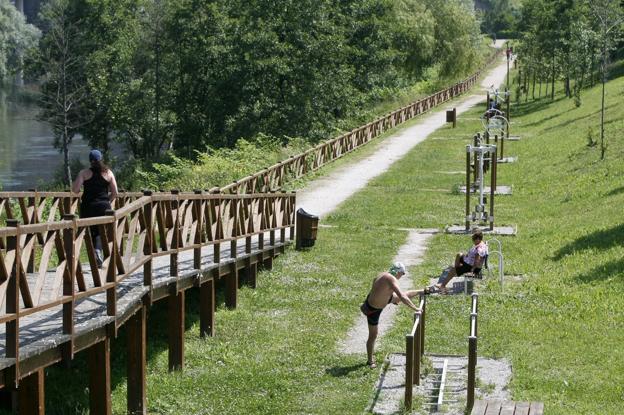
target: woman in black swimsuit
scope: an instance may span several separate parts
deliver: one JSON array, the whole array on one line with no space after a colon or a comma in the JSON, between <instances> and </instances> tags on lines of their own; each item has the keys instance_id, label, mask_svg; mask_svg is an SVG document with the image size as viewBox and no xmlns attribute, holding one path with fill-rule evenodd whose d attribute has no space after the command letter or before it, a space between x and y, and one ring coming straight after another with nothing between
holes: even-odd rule
<instances>
[{"instance_id":1,"label":"woman in black swimsuit","mask_svg":"<svg viewBox=\"0 0 624 415\"><path fill-rule=\"evenodd\" d=\"M82 170L78 175L72 186L72 191L78 194L83 186L84 188L81 199L80 212L80 218L104 216L106 211L111 209L111 202L117 195L117 186L114 174L111 170L103 161L102 153L98 150L94 149L89 154L90 168ZM93 226L90 230L95 246L96 259L100 267L103 259L101 239L99 235L99 231L97 226Z\"/></svg>"}]
</instances>

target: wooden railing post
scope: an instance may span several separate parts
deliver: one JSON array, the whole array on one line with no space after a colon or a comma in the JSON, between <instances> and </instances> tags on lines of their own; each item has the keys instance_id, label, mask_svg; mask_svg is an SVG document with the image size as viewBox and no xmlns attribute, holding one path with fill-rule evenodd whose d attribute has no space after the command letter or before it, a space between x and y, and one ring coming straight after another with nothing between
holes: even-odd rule
<instances>
[{"instance_id":1,"label":"wooden railing post","mask_svg":"<svg viewBox=\"0 0 624 415\"><path fill-rule=\"evenodd\" d=\"M237 239L232 239L230 246L230 257L232 261L230 265L230 271L226 278L226 284L225 303L228 308L236 308L237 304L238 278L239 280L237 258L238 258L237 245ZM231 199L230 215L233 215L233 235L227 235L233 237L238 236L239 221L238 220L238 199Z\"/></svg>"},{"instance_id":2,"label":"wooden railing post","mask_svg":"<svg viewBox=\"0 0 624 415\"><path fill-rule=\"evenodd\" d=\"M424 356L425 350L425 332L426 310L426 299L427 297L423 294L421 294L421 298L422 300L421 302L422 306L421 310L420 327L420 335L421 333L420 339L421 345L420 347L421 357Z\"/></svg>"},{"instance_id":3,"label":"wooden railing post","mask_svg":"<svg viewBox=\"0 0 624 415\"><path fill-rule=\"evenodd\" d=\"M289 238L292 242L293 241L295 237L295 217L296 211L295 213L296 201L296 191L293 191L288 197L288 203L290 207L289 212L290 210L290 218L289 218L291 226L290 227L290 233Z\"/></svg>"},{"instance_id":4,"label":"wooden railing post","mask_svg":"<svg viewBox=\"0 0 624 415\"><path fill-rule=\"evenodd\" d=\"M415 329L412 354L413 352L413 362L414 366L413 375L413 383L416 385L420 385L420 378L421 356L421 342L422 338L421 327L421 321L422 314L420 310L414 313L414 319Z\"/></svg>"},{"instance_id":5,"label":"wooden railing post","mask_svg":"<svg viewBox=\"0 0 624 415\"><path fill-rule=\"evenodd\" d=\"M117 244L117 226L113 210L106 210L106 216L112 217L113 221L108 226L108 236L110 239L111 246L107 271L106 282L112 285L106 290L107 310L107 316L116 316L116 307L117 299L116 292L118 247Z\"/></svg>"},{"instance_id":6,"label":"wooden railing post","mask_svg":"<svg viewBox=\"0 0 624 415\"><path fill-rule=\"evenodd\" d=\"M203 240L203 209L202 209L204 201L203 198L195 199L193 207L194 209L194 214L196 222L196 228L194 244L198 245L198 247L194 248L194 255L193 257L194 269L199 270L201 269L201 247ZM199 195L203 195L203 191L199 190L195 190L193 194Z\"/></svg>"},{"instance_id":7,"label":"wooden railing post","mask_svg":"<svg viewBox=\"0 0 624 415\"><path fill-rule=\"evenodd\" d=\"M127 409L129 415L147 414L146 389L146 360L147 356L146 349L147 338L146 333L146 307L142 306L137 311L128 321L127 326Z\"/></svg>"},{"instance_id":8,"label":"wooden railing post","mask_svg":"<svg viewBox=\"0 0 624 415\"><path fill-rule=\"evenodd\" d=\"M18 408L17 412L21 415L23 414L28 415L41 415L45 414L45 378L44 369L40 368L22 379L19 387L17 391L18 397Z\"/></svg>"},{"instance_id":9,"label":"wooden railing post","mask_svg":"<svg viewBox=\"0 0 624 415\"><path fill-rule=\"evenodd\" d=\"M217 224L216 234L213 236L216 240L220 239L221 235L219 235L220 229L218 225L221 221L220 217L222 213L221 210L221 199L211 199L211 207L213 212L215 216L213 219ZM220 243L216 242L213 246L213 259L214 263L218 265L221 260L221 248ZM219 189L211 190L211 194L219 194Z\"/></svg>"},{"instance_id":10,"label":"wooden railing post","mask_svg":"<svg viewBox=\"0 0 624 415\"><path fill-rule=\"evenodd\" d=\"M170 293L168 298L169 304L168 304L169 342L169 351L168 355L169 371L173 371L182 370L184 365L184 347L185 315L185 292L183 290Z\"/></svg>"},{"instance_id":11,"label":"wooden railing post","mask_svg":"<svg viewBox=\"0 0 624 415\"><path fill-rule=\"evenodd\" d=\"M72 226L63 230L63 244L65 253L66 267L66 271L63 275L63 296L66 298L71 296L71 300L63 303L62 309L63 319L62 330L64 334L69 336L68 342L64 343L62 349L63 359L66 361L72 360L74 353L74 319L75 297L76 259L75 245L76 229L75 215L71 214L67 214L63 216L63 220L72 222Z\"/></svg>"},{"instance_id":12,"label":"wooden railing post","mask_svg":"<svg viewBox=\"0 0 624 415\"><path fill-rule=\"evenodd\" d=\"M110 340L107 336L104 340L96 343L88 349L89 383L90 413L96 415L102 414L108 415L112 414L111 392L111 378L110 355Z\"/></svg>"},{"instance_id":13,"label":"wooden railing post","mask_svg":"<svg viewBox=\"0 0 624 415\"><path fill-rule=\"evenodd\" d=\"M411 410L412 406L412 402L414 369L414 356L413 352L414 344L414 337L410 334L406 336L406 362L405 385L405 391L404 402L406 410Z\"/></svg>"},{"instance_id":14,"label":"wooden railing post","mask_svg":"<svg viewBox=\"0 0 624 415\"><path fill-rule=\"evenodd\" d=\"M172 238L170 260L170 276L178 278L178 250L181 245L180 237L179 210L179 202L177 198L179 191L177 190L172 190L171 194L176 196L175 200L172 201L172 210L171 214L173 215L175 210L175 216L173 220Z\"/></svg>"},{"instance_id":15,"label":"wooden railing post","mask_svg":"<svg viewBox=\"0 0 624 415\"><path fill-rule=\"evenodd\" d=\"M215 320L214 316L215 312L215 281L214 278L203 283L200 287L200 337L214 336L215 330Z\"/></svg>"},{"instance_id":16,"label":"wooden railing post","mask_svg":"<svg viewBox=\"0 0 624 415\"><path fill-rule=\"evenodd\" d=\"M475 395L476 373L477 347L477 340L476 336L470 336L469 339L468 372L467 391L467 408L469 412L474 404Z\"/></svg>"},{"instance_id":17,"label":"wooden railing post","mask_svg":"<svg viewBox=\"0 0 624 415\"><path fill-rule=\"evenodd\" d=\"M7 219L7 227L11 227L16 228L16 235L7 237L7 250L15 252L13 264L10 271L10 277L7 285L6 300L6 314L14 314L14 319L7 321L6 326L6 357L15 359L14 372L11 380L17 388L20 375L19 370L19 323L20 307L19 286L21 275L21 269L20 262L21 254L19 222L15 219Z\"/></svg>"},{"instance_id":18,"label":"wooden railing post","mask_svg":"<svg viewBox=\"0 0 624 415\"><path fill-rule=\"evenodd\" d=\"M143 254L149 257L144 264L143 269L143 285L149 287L149 301L152 302L152 292L153 284L152 286L153 270L153 261L152 256L154 252L155 242L155 238L153 226L153 201L151 200L152 192L150 191L143 191L143 196L150 197L150 201L144 206L143 211L145 223L145 230L146 234Z\"/></svg>"}]
</instances>

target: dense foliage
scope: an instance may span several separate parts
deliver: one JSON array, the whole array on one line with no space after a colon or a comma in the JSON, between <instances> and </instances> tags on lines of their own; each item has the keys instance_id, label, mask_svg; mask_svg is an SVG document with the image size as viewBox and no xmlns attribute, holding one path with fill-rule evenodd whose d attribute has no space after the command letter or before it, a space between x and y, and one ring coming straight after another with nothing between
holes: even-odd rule
<instances>
[{"instance_id":1,"label":"dense foliage","mask_svg":"<svg viewBox=\"0 0 624 415\"><path fill-rule=\"evenodd\" d=\"M55 6L72 32L66 34L68 59L75 64L70 74L85 90L71 108L76 117L72 132L79 133L94 146L108 149L111 140L119 140L137 160L159 160L165 152L192 159L207 148L231 147L241 138L252 139L261 133L286 141L291 137L302 137L311 141L319 140L345 128L344 121L391 91L411 85L431 71L449 78L458 77L477 66L481 40L472 2L465 0L345 0L341 1L317 0L250 1L228 0L201 1L197 0L49 0L47 10ZM44 29L40 66L45 92L55 75L49 61L51 40L60 21L43 12ZM54 125L60 120L57 116L46 116Z\"/></svg>"},{"instance_id":2,"label":"dense foliage","mask_svg":"<svg viewBox=\"0 0 624 415\"><path fill-rule=\"evenodd\" d=\"M477 2L480 9L481 30L485 33L505 39L514 38L518 35L515 30L520 14L521 1L515 0L483 0Z\"/></svg>"},{"instance_id":3,"label":"dense foliage","mask_svg":"<svg viewBox=\"0 0 624 415\"><path fill-rule=\"evenodd\" d=\"M10 76L15 74L22 68L23 56L27 50L33 47L39 35L39 31L33 26L25 22L25 18L10 4L9 0L0 0L0 84L6 82Z\"/></svg>"}]
</instances>

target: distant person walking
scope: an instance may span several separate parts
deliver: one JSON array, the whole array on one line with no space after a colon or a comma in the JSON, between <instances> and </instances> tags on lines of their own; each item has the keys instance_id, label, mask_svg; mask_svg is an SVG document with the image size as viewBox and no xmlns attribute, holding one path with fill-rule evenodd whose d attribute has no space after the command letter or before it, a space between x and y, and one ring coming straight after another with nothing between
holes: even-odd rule
<instances>
[{"instance_id":1,"label":"distant person walking","mask_svg":"<svg viewBox=\"0 0 624 415\"><path fill-rule=\"evenodd\" d=\"M360 309L363 314L367 317L369 335L366 345L368 358L367 363L370 368L376 368L376 363L374 357L374 346L378 333L378 324L381 313L385 306L391 303L396 305L400 301L415 311L419 308L411 302L411 298L423 292L423 290L411 290L406 292L401 290L398 284L398 280L406 273L405 265L400 262L395 262L388 272L383 272L374 278L371 289Z\"/></svg>"},{"instance_id":2,"label":"distant person walking","mask_svg":"<svg viewBox=\"0 0 624 415\"><path fill-rule=\"evenodd\" d=\"M81 198L80 213L81 218L104 216L106 211L111 209L111 202L116 198L118 191L115 177L112 171L103 161L102 153L98 150L94 149L89 154L90 167L79 172L72 186L72 192L79 193L82 187L85 187ZM90 230L95 247L96 259L99 267L102 265L103 259L101 238L99 234L99 230L97 226L92 226Z\"/></svg>"}]
</instances>

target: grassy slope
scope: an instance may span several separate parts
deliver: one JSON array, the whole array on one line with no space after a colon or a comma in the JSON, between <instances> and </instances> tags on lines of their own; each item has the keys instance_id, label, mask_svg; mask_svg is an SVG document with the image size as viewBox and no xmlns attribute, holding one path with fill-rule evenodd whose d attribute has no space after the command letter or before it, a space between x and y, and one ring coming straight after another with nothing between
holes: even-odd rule
<instances>
[{"instance_id":1,"label":"grassy slope","mask_svg":"<svg viewBox=\"0 0 624 415\"><path fill-rule=\"evenodd\" d=\"M183 373L167 375L165 307L153 309L150 318L148 401L150 413L249 413L272 414L301 413L361 413L370 400L377 373L363 367L364 356L344 357L336 352L336 345L357 316L357 307L376 272L385 268L407 236L399 227L438 227L462 220L463 197L449 192L464 176L438 173L463 170L465 138L480 130L477 110L463 115L457 129L441 129L434 138L423 143L324 221L336 228L321 228L316 248L308 252L291 252L277 262L274 271L261 273L257 290L242 289L238 310L219 309L217 315L217 337L200 341L196 314L187 315L186 369ZM514 399L543 400L549 414L619 414L624 382L623 320L621 316L624 289L621 205L624 200L622 154L624 147L615 132L623 132L624 110L613 104L622 100L624 78L610 82L607 118L611 137L606 161L598 162L598 149L585 147L587 127L598 122L599 89L586 92L583 107L575 109L571 100L560 98L554 103L545 100L523 105L513 127L524 139L508 146L507 154L519 155L520 163L500 167L499 183L514 185L514 196L497 198L497 221L518 224L518 237L503 239L508 274L524 274L526 281L508 285L503 294L495 282L484 283L480 311L480 355L510 358L515 371L511 387ZM462 297L436 297L430 302L427 348L429 352L466 353L468 301ZM467 238L440 235L433 239L424 264L411 270L419 285L445 265L455 251L466 248ZM113 397L115 413L123 413L125 406L123 335L114 345L115 364ZM378 356L402 350L410 313L403 307L398 324L381 343ZM85 408L86 394L56 394L48 390L48 412L69 412L62 408ZM75 382L74 390L84 387L83 361L79 358L68 380L66 371L50 370L47 387L63 379L64 385Z\"/></svg>"}]
</instances>

